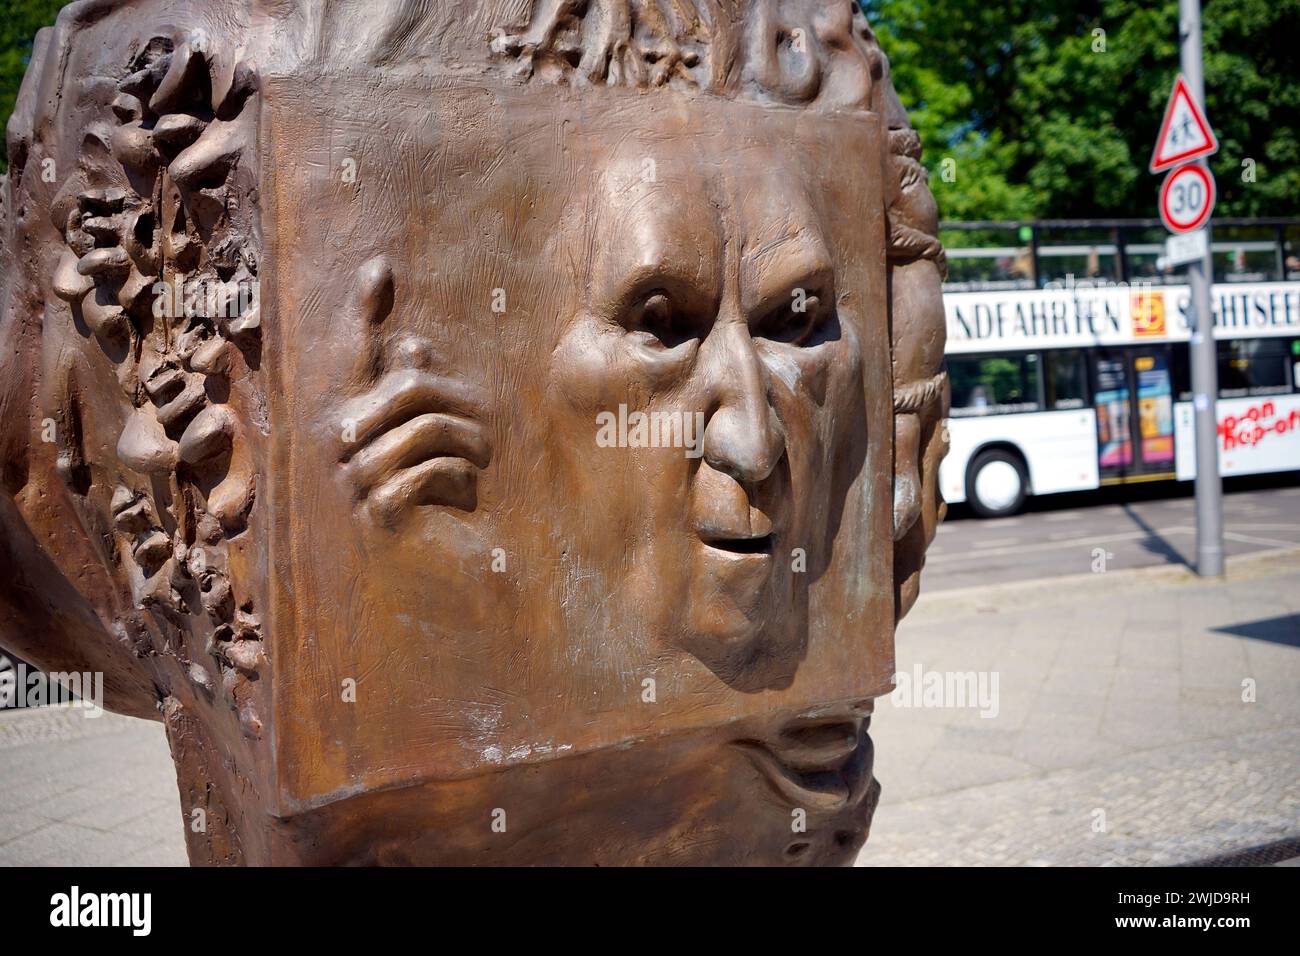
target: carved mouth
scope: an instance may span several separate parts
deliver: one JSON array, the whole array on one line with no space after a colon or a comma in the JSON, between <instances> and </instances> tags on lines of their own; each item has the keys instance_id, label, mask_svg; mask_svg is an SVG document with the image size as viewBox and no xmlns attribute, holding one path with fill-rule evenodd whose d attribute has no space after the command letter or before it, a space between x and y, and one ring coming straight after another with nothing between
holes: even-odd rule
<instances>
[{"instance_id":1,"label":"carved mouth","mask_svg":"<svg viewBox=\"0 0 1300 956\"><path fill-rule=\"evenodd\" d=\"M748 538L723 538L713 537L704 539L704 545L718 550L736 554L771 554L773 550L774 536L770 533L764 536Z\"/></svg>"},{"instance_id":2,"label":"carved mouth","mask_svg":"<svg viewBox=\"0 0 1300 956\"><path fill-rule=\"evenodd\" d=\"M794 724L784 728L776 740L767 742L768 749L786 766L802 772L815 773L841 770L856 752L862 741L859 722L849 719Z\"/></svg>"},{"instance_id":3,"label":"carved mouth","mask_svg":"<svg viewBox=\"0 0 1300 956\"><path fill-rule=\"evenodd\" d=\"M790 804L824 812L835 812L857 804L869 793L872 780L870 764L871 743L866 733L867 721L840 720L805 724L796 723L784 728L775 739L737 741L736 745L747 755L770 785Z\"/></svg>"}]
</instances>

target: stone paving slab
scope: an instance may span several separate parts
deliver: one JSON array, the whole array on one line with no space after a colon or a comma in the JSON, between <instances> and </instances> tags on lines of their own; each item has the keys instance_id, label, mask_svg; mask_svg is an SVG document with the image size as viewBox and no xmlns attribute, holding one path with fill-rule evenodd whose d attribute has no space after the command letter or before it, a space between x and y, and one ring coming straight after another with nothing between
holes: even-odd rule
<instances>
[{"instance_id":1,"label":"stone paving slab","mask_svg":"<svg viewBox=\"0 0 1300 956\"><path fill-rule=\"evenodd\" d=\"M1300 728L1267 733L1242 735L1156 749L1075 769L1011 778L908 801L890 801L887 783L869 843L860 856L858 865L1166 865L1192 862L1300 835Z\"/></svg>"},{"instance_id":2,"label":"stone paving slab","mask_svg":"<svg viewBox=\"0 0 1300 956\"><path fill-rule=\"evenodd\" d=\"M858 860L859 865L1154 865L1193 862L1300 835L1300 550L1232 559L1227 581L1204 582L1177 568L1111 573L924 595L897 635L900 673L990 671L998 673L998 714L984 719L973 708L899 706L888 698L878 702L872 730L883 793L870 840ZM1247 680L1254 682L1254 701L1242 700Z\"/></svg>"},{"instance_id":3,"label":"stone paving slab","mask_svg":"<svg viewBox=\"0 0 1300 956\"><path fill-rule=\"evenodd\" d=\"M59 707L0 712L0 866L42 865L114 866L121 865L183 866L187 864L179 796L162 724L108 713L92 719L81 709Z\"/></svg>"}]
</instances>

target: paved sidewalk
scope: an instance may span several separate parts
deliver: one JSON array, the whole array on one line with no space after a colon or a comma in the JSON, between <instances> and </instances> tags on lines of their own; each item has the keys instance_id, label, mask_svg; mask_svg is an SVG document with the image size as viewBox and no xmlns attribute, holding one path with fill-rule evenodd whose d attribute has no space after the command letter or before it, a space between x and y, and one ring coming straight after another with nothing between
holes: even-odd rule
<instances>
[{"instance_id":1,"label":"paved sidewalk","mask_svg":"<svg viewBox=\"0 0 1300 956\"><path fill-rule=\"evenodd\" d=\"M0 865L161 866L187 864L179 796L162 724L108 713L92 719L81 709L57 707L0 712Z\"/></svg>"},{"instance_id":2,"label":"paved sidewalk","mask_svg":"<svg viewBox=\"0 0 1300 956\"><path fill-rule=\"evenodd\" d=\"M1233 559L1226 583L1201 582L1179 568L1124 571L924 596L898 633L898 671L997 673L998 714L984 719L973 709L903 707L882 699L872 726L883 797L860 865L1138 865L1192 862L1300 836L1300 550ZM1243 680L1254 680L1256 702L1243 702Z\"/></svg>"},{"instance_id":3,"label":"paved sidewalk","mask_svg":"<svg viewBox=\"0 0 1300 956\"><path fill-rule=\"evenodd\" d=\"M860 865L1151 864L1190 862L1300 836L1300 551L1233 559L1227 583L1201 583L1180 570L1113 571L1093 576L925 595L898 632L899 671L997 673L998 716L985 719L972 709L902 708L882 699L872 726L884 795ZM185 865L179 803L162 725L111 715L89 720L79 710L0 712L0 864ZM1242 680L1255 679L1257 702L1242 702Z\"/></svg>"}]
</instances>

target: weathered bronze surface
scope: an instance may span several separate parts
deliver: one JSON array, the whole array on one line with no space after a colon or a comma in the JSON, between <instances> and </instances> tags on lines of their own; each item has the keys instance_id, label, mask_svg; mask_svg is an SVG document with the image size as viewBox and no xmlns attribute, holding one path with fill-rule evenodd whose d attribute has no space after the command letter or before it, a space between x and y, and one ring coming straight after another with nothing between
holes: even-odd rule
<instances>
[{"instance_id":1,"label":"weathered bronze surface","mask_svg":"<svg viewBox=\"0 0 1300 956\"><path fill-rule=\"evenodd\" d=\"M79 0L40 36L8 136L0 310L0 643L48 670L104 672L108 707L165 723L178 774L192 863L844 863L863 843L878 794L867 727L873 700L892 686L894 625L915 599L925 550L943 513L935 479L944 448L942 256L933 201L884 57L856 4L826 0L391 0Z\"/></svg>"}]
</instances>

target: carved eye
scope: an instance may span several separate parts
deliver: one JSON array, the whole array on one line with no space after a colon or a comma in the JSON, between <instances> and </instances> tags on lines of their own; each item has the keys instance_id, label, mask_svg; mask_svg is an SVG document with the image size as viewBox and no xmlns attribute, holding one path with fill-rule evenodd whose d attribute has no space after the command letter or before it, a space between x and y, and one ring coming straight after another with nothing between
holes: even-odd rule
<instances>
[{"instance_id":1,"label":"carved eye","mask_svg":"<svg viewBox=\"0 0 1300 956\"><path fill-rule=\"evenodd\" d=\"M757 337L801 347L819 344L820 338L818 334L825 323L829 310L824 307L822 296L811 293L803 294L801 290L795 290L789 303L785 304L769 313L757 323L754 333Z\"/></svg>"},{"instance_id":2,"label":"carved eye","mask_svg":"<svg viewBox=\"0 0 1300 956\"><path fill-rule=\"evenodd\" d=\"M638 305L634 306L627 320L627 328L632 332L641 333L652 347L672 349L685 342L699 337L699 332L673 301L664 290L655 290L647 295Z\"/></svg>"}]
</instances>

